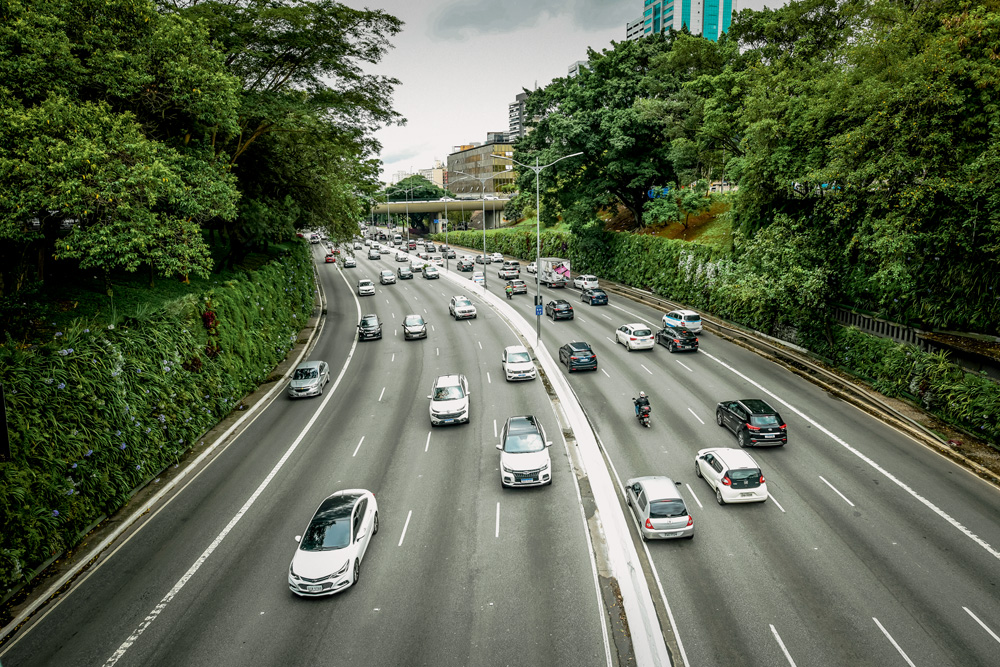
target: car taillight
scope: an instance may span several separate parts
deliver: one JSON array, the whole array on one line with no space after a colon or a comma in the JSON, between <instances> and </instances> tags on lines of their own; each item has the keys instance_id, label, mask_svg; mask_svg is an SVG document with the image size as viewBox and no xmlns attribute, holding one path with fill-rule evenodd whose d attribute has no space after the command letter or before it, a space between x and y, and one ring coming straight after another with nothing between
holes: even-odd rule
<instances>
[{"instance_id":1,"label":"car taillight","mask_svg":"<svg viewBox=\"0 0 1000 667\"><path fill-rule=\"evenodd\" d=\"M630 340L633 341L637 340L637 338L633 336L634 337L630 337Z\"/></svg>"},{"instance_id":2,"label":"car taillight","mask_svg":"<svg viewBox=\"0 0 1000 667\"><path fill-rule=\"evenodd\" d=\"M693 516L689 515L689 519L687 525L687 527L691 527L693 524Z\"/></svg>"},{"instance_id":3,"label":"car taillight","mask_svg":"<svg viewBox=\"0 0 1000 667\"><path fill-rule=\"evenodd\" d=\"M748 430L756 431L760 431L760 427L757 427L747 423L746 426Z\"/></svg>"},{"instance_id":4,"label":"car taillight","mask_svg":"<svg viewBox=\"0 0 1000 667\"><path fill-rule=\"evenodd\" d=\"M580 358L576 356L571 356L570 359L573 360L577 360Z\"/></svg>"},{"instance_id":5,"label":"car taillight","mask_svg":"<svg viewBox=\"0 0 1000 667\"><path fill-rule=\"evenodd\" d=\"M698 338L695 338L694 341L696 343L698 342Z\"/></svg>"},{"instance_id":6,"label":"car taillight","mask_svg":"<svg viewBox=\"0 0 1000 667\"><path fill-rule=\"evenodd\" d=\"M784 429L786 429L786 424L781 424L779 428Z\"/></svg>"},{"instance_id":7,"label":"car taillight","mask_svg":"<svg viewBox=\"0 0 1000 667\"><path fill-rule=\"evenodd\" d=\"M680 344L681 341L679 339L675 339L672 341L678 344Z\"/></svg>"},{"instance_id":8,"label":"car taillight","mask_svg":"<svg viewBox=\"0 0 1000 667\"><path fill-rule=\"evenodd\" d=\"M760 478L760 484L764 484L765 483L765 479L763 475L761 475Z\"/></svg>"},{"instance_id":9,"label":"car taillight","mask_svg":"<svg viewBox=\"0 0 1000 667\"><path fill-rule=\"evenodd\" d=\"M729 476L724 476L721 480L722 484L723 484L727 486L731 486L731 480L727 477Z\"/></svg>"},{"instance_id":10,"label":"car taillight","mask_svg":"<svg viewBox=\"0 0 1000 667\"><path fill-rule=\"evenodd\" d=\"M645 522L645 526L646 528L651 530L655 530L654 526L652 525L651 521L648 517Z\"/></svg>"}]
</instances>

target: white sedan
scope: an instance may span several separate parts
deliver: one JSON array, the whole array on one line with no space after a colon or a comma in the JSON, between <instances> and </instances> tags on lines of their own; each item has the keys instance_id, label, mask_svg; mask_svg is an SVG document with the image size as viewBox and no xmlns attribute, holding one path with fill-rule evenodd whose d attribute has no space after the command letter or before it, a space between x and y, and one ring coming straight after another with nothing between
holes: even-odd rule
<instances>
[{"instance_id":1,"label":"white sedan","mask_svg":"<svg viewBox=\"0 0 1000 667\"><path fill-rule=\"evenodd\" d=\"M474 272L472 276L472 281L478 285L483 286L485 281L485 277L483 272Z\"/></svg>"},{"instance_id":2,"label":"white sedan","mask_svg":"<svg viewBox=\"0 0 1000 667\"><path fill-rule=\"evenodd\" d=\"M620 343L626 346L629 351L640 349L652 349L655 344L655 337L651 329L643 323L633 323L622 325L616 332L616 343Z\"/></svg>"},{"instance_id":3,"label":"white sedan","mask_svg":"<svg viewBox=\"0 0 1000 667\"><path fill-rule=\"evenodd\" d=\"M408 254L399 252L395 256L395 262L407 262L411 259Z\"/></svg>"},{"instance_id":4,"label":"white sedan","mask_svg":"<svg viewBox=\"0 0 1000 667\"><path fill-rule=\"evenodd\" d=\"M573 279L573 283L575 288L583 290L584 289L597 289L599 286L597 276L586 274L584 275L580 275Z\"/></svg>"},{"instance_id":5,"label":"white sedan","mask_svg":"<svg viewBox=\"0 0 1000 667\"><path fill-rule=\"evenodd\" d=\"M298 545L288 570L288 584L291 591L299 596L314 597L335 594L357 583L360 576L360 565L373 537L378 531L379 524L377 503L373 493L363 489L352 489L337 492L323 500L302 534L295 537Z\"/></svg>"}]
</instances>

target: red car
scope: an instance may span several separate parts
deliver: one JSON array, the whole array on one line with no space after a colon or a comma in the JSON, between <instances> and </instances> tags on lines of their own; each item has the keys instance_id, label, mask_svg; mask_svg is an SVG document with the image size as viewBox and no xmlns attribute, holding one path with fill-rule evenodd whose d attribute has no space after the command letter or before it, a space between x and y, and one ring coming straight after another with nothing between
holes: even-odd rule
<instances>
[{"instance_id":1,"label":"red car","mask_svg":"<svg viewBox=\"0 0 1000 667\"><path fill-rule=\"evenodd\" d=\"M326 255L325 260L326 263L335 263L336 259L335 255L332 253Z\"/></svg>"}]
</instances>

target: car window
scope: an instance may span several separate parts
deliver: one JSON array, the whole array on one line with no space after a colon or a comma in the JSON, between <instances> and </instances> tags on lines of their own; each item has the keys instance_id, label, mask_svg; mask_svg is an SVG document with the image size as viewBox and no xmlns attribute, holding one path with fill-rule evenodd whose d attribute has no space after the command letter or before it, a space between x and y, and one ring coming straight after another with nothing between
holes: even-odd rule
<instances>
[{"instance_id":1,"label":"car window","mask_svg":"<svg viewBox=\"0 0 1000 667\"><path fill-rule=\"evenodd\" d=\"M759 469L751 468L739 469L730 470L728 473L729 478L733 481L755 481L759 480L761 473Z\"/></svg>"},{"instance_id":2,"label":"car window","mask_svg":"<svg viewBox=\"0 0 1000 667\"><path fill-rule=\"evenodd\" d=\"M327 551L345 548L351 544L351 518L349 514L337 517L330 517L320 514L313 519L301 541L301 549L305 551Z\"/></svg>"},{"instance_id":3,"label":"car window","mask_svg":"<svg viewBox=\"0 0 1000 667\"><path fill-rule=\"evenodd\" d=\"M457 400L464 397L465 393L462 387L455 385L457 386L441 387L437 387L433 395L435 400L439 401L444 400Z\"/></svg>"},{"instance_id":4,"label":"car window","mask_svg":"<svg viewBox=\"0 0 1000 667\"><path fill-rule=\"evenodd\" d=\"M471 305L471 301L463 299L461 300L457 300L454 304L458 307Z\"/></svg>"},{"instance_id":5,"label":"car window","mask_svg":"<svg viewBox=\"0 0 1000 667\"><path fill-rule=\"evenodd\" d=\"M507 361L510 363L523 363L531 361L530 355L525 352L514 352L509 354Z\"/></svg>"},{"instance_id":6,"label":"car window","mask_svg":"<svg viewBox=\"0 0 1000 667\"><path fill-rule=\"evenodd\" d=\"M751 415L751 424L755 426L778 426L779 424L775 415Z\"/></svg>"},{"instance_id":7,"label":"car window","mask_svg":"<svg viewBox=\"0 0 1000 667\"><path fill-rule=\"evenodd\" d=\"M713 458L710 462L712 466L716 471L721 473L723 469L721 464L718 460Z\"/></svg>"},{"instance_id":8,"label":"car window","mask_svg":"<svg viewBox=\"0 0 1000 667\"><path fill-rule=\"evenodd\" d=\"M421 316L415 315L409 315L404 320L404 325L411 326L418 326L424 323Z\"/></svg>"},{"instance_id":9,"label":"car window","mask_svg":"<svg viewBox=\"0 0 1000 667\"><path fill-rule=\"evenodd\" d=\"M314 368L302 368L296 370L293 376L292 380L304 380L313 379L318 377L318 371Z\"/></svg>"},{"instance_id":10,"label":"car window","mask_svg":"<svg viewBox=\"0 0 1000 667\"><path fill-rule=\"evenodd\" d=\"M651 335L651 330L647 329L635 329L634 331L634 335L639 336L647 336Z\"/></svg>"},{"instance_id":11,"label":"car window","mask_svg":"<svg viewBox=\"0 0 1000 667\"><path fill-rule=\"evenodd\" d=\"M691 314L693 315L686 315L683 319L688 322L693 322L700 321L700 316L696 314Z\"/></svg>"},{"instance_id":12,"label":"car window","mask_svg":"<svg viewBox=\"0 0 1000 667\"><path fill-rule=\"evenodd\" d=\"M511 453L525 453L542 451L544 448L544 442L540 434L536 433L526 433L522 434L512 434L507 436L504 443L504 451Z\"/></svg>"},{"instance_id":13,"label":"car window","mask_svg":"<svg viewBox=\"0 0 1000 667\"><path fill-rule=\"evenodd\" d=\"M379 323L378 322L377 318L365 318L362 320L362 324L366 326L375 326Z\"/></svg>"},{"instance_id":14,"label":"car window","mask_svg":"<svg viewBox=\"0 0 1000 667\"><path fill-rule=\"evenodd\" d=\"M682 500L662 500L654 501L650 503L649 515L651 519L673 518L687 515L687 510L685 505Z\"/></svg>"},{"instance_id":15,"label":"car window","mask_svg":"<svg viewBox=\"0 0 1000 667\"><path fill-rule=\"evenodd\" d=\"M640 490L640 492L637 498L637 505L641 510L645 510L647 502L646 494L645 494L644 490Z\"/></svg>"}]
</instances>

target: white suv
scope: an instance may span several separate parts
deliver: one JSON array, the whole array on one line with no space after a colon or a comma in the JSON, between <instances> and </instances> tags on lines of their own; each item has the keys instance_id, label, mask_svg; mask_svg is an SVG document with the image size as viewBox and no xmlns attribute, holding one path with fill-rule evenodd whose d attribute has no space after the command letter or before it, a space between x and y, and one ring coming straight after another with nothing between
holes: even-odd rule
<instances>
[{"instance_id":1,"label":"white suv","mask_svg":"<svg viewBox=\"0 0 1000 667\"><path fill-rule=\"evenodd\" d=\"M501 452L501 483L503 487L538 486L552 484L552 474L551 461L548 449L552 443L546 439L544 431L533 415L525 415L508 418L501 432L500 441L496 446Z\"/></svg>"},{"instance_id":2,"label":"white suv","mask_svg":"<svg viewBox=\"0 0 1000 667\"><path fill-rule=\"evenodd\" d=\"M455 296L450 300L449 307L449 313L456 320L460 319L477 318L477 313L476 308L468 298L464 296Z\"/></svg>"},{"instance_id":3,"label":"white suv","mask_svg":"<svg viewBox=\"0 0 1000 667\"><path fill-rule=\"evenodd\" d=\"M662 319L663 327L670 327L686 329L694 333L699 333L703 330L701 316L696 312L691 310L681 309L666 313Z\"/></svg>"},{"instance_id":4,"label":"white suv","mask_svg":"<svg viewBox=\"0 0 1000 667\"><path fill-rule=\"evenodd\" d=\"M768 492L763 473L753 458L746 452L740 449L728 448L711 448L698 451L695 461L695 471L697 476L703 478L715 492L717 501L721 506L728 503L763 502L768 499Z\"/></svg>"},{"instance_id":5,"label":"white suv","mask_svg":"<svg viewBox=\"0 0 1000 667\"><path fill-rule=\"evenodd\" d=\"M455 374L438 377L433 383L431 393L428 397L430 401L429 410L429 415L432 426L456 423L468 423L470 418L469 392L467 380L464 375Z\"/></svg>"},{"instance_id":6,"label":"white suv","mask_svg":"<svg viewBox=\"0 0 1000 667\"><path fill-rule=\"evenodd\" d=\"M580 275L573 279L574 287L580 289L595 289L599 288L599 285L597 277L593 275Z\"/></svg>"}]
</instances>

